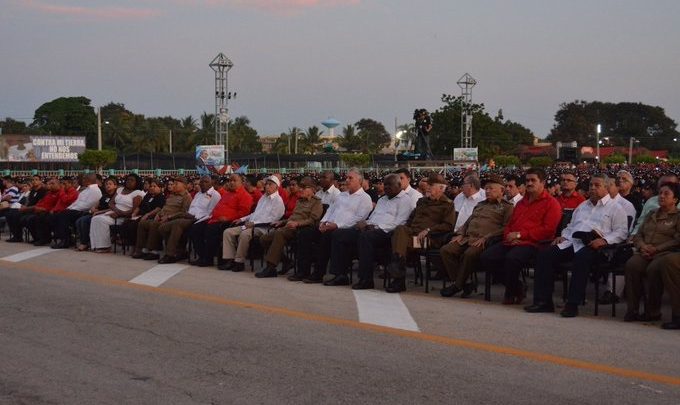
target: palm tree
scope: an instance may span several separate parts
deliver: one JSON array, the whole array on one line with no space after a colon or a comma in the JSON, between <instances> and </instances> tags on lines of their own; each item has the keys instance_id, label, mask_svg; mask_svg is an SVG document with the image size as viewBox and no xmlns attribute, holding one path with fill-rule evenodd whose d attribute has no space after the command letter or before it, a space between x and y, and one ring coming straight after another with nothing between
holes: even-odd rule
<instances>
[{"instance_id":1,"label":"palm tree","mask_svg":"<svg viewBox=\"0 0 680 405\"><path fill-rule=\"evenodd\" d=\"M318 150L321 145L321 136L323 133L317 126L309 127L304 138L303 149L304 153L316 154Z\"/></svg>"}]
</instances>

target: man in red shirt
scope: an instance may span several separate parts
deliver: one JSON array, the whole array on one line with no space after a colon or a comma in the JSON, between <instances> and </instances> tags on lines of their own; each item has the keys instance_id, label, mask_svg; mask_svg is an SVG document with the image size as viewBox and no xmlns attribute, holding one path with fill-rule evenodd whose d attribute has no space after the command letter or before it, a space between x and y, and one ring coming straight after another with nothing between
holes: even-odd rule
<instances>
[{"instance_id":1,"label":"man in red shirt","mask_svg":"<svg viewBox=\"0 0 680 405\"><path fill-rule=\"evenodd\" d=\"M190 262L190 264L206 267L214 265L214 259L222 242L222 237L224 230L230 226L235 221L250 214L252 203L252 197L245 189L243 185L243 178L238 174L231 174L226 188L220 190L221 198L219 202L214 208L209 220L193 224L190 229L189 236L192 241L194 250L198 255L198 260Z\"/></svg>"},{"instance_id":2,"label":"man in red shirt","mask_svg":"<svg viewBox=\"0 0 680 405\"><path fill-rule=\"evenodd\" d=\"M586 200L581 194L576 191L577 183L577 178L573 173L565 172L560 177L560 187L561 193L556 198L562 209L575 209L579 205Z\"/></svg>"},{"instance_id":3,"label":"man in red shirt","mask_svg":"<svg viewBox=\"0 0 680 405\"><path fill-rule=\"evenodd\" d=\"M525 296L524 286L519 280L519 275L521 271L537 254L539 244L544 241L551 241L554 237L562 215L562 209L556 199L548 194L545 188L546 174L544 170L537 168L530 168L526 174L526 194L517 204L509 221L504 230L503 241L488 248L481 254L481 266L486 269L500 269L504 275L506 287L503 304L508 305L521 303Z\"/></svg>"},{"instance_id":4,"label":"man in red shirt","mask_svg":"<svg viewBox=\"0 0 680 405\"><path fill-rule=\"evenodd\" d=\"M251 212L253 212L259 200L262 196L262 192L258 189L257 185L258 181L254 175L250 175L246 177L246 181L244 182L244 186L247 192L251 195L253 202L251 209Z\"/></svg>"},{"instance_id":5,"label":"man in red shirt","mask_svg":"<svg viewBox=\"0 0 680 405\"><path fill-rule=\"evenodd\" d=\"M51 241L51 234L49 226L51 215L60 200L65 195L62 184L55 178L50 178L47 183L47 195L36 204L31 217L27 219L27 227L34 241L34 246L42 246L49 245Z\"/></svg>"},{"instance_id":6,"label":"man in red shirt","mask_svg":"<svg viewBox=\"0 0 680 405\"><path fill-rule=\"evenodd\" d=\"M299 199L300 190L298 186L298 179L293 179L288 182L288 190L289 192L287 201L285 203L285 211L284 218L289 218L292 214L294 210L297 203L298 197Z\"/></svg>"}]
</instances>

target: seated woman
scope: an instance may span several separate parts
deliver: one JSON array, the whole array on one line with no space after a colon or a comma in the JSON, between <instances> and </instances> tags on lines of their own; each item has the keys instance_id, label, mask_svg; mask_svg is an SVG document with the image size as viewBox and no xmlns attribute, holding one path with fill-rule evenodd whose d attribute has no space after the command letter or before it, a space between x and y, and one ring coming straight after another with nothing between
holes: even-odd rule
<instances>
[{"instance_id":1,"label":"seated woman","mask_svg":"<svg viewBox=\"0 0 680 405\"><path fill-rule=\"evenodd\" d=\"M124 187L119 189L116 193L115 197L110 201L110 210L99 215L93 216L90 227L90 238L91 250L100 253L106 253L110 251L111 243L110 226L116 224L120 224L126 219L131 217L133 211L139 206L144 195L142 188L143 184L139 176L135 174L130 174L126 177Z\"/></svg>"},{"instance_id":2,"label":"seated woman","mask_svg":"<svg viewBox=\"0 0 680 405\"><path fill-rule=\"evenodd\" d=\"M627 304L627 312L624 318L625 322L640 321L653 321L661 319L661 298L663 291L661 259L673 249L680 246L680 213L676 207L680 198L680 184L666 183L660 187L658 196L659 208L651 213L643 222L633 240L636 252L625 264L625 292ZM645 313L640 316L639 311L640 300L644 287L643 278L646 278L648 286L646 296Z\"/></svg>"},{"instance_id":3,"label":"seated woman","mask_svg":"<svg viewBox=\"0 0 680 405\"><path fill-rule=\"evenodd\" d=\"M93 216L102 214L110 210L109 205L111 199L115 196L117 189L117 182L115 178L111 177L106 179L103 185L103 192L101 197L97 206L91 209L89 214L82 216L76 220L75 225L77 236L79 242L77 246L77 251L85 251L89 249L90 239L90 226Z\"/></svg>"},{"instance_id":4,"label":"seated woman","mask_svg":"<svg viewBox=\"0 0 680 405\"><path fill-rule=\"evenodd\" d=\"M130 219L126 220L121 226L120 233L121 237L127 245L135 246L137 233L137 227L140 221L151 219L158 213L165 203L165 195L163 194L162 185L159 179L146 179L144 184L148 184L147 192L139 205L132 214ZM168 188L171 186L168 183Z\"/></svg>"}]
</instances>

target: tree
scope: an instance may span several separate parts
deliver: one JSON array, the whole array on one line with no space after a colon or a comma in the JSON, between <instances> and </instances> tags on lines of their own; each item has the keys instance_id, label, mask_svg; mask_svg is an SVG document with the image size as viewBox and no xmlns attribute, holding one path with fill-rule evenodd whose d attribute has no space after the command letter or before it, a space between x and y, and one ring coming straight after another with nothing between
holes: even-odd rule
<instances>
[{"instance_id":1,"label":"tree","mask_svg":"<svg viewBox=\"0 0 680 405\"><path fill-rule=\"evenodd\" d=\"M4 121L0 121L0 129L2 134L17 134L15 135L26 134L28 131L28 127L25 122L15 120L9 117L7 117Z\"/></svg>"},{"instance_id":2,"label":"tree","mask_svg":"<svg viewBox=\"0 0 680 405\"><path fill-rule=\"evenodd\" d=\"M553 159L547 156L536 156L531 158L530 158L528 162L531 167L547 167L552 165L553 163Z\"/></svg>"},{"instance_id":3,"label":"tree","mask_svg":"<svg viewBox=\"0 0 680 405\"><path fill-rule=\"evenodd\" d=\"M626 146L631 136L641 141L641 146L651 149L670 149L673 144L673 139L680 135L676 129L677 125L672 119L666 116L664 109L660 107L631 102L611 103L595 101L589 102L582 100L578 100L570 103L563 103L555 115L555 124L548 137L550 141L578 142L579 145L590 145L595 146L597 125L601 124L602 132L599 137L608 137L611 144L615 146Z\"/></svg>"},{"instance_id":4,"label":"tree","mask_svg":"<svg viewBox=\"0 0 680 405\"><path fill-rule=\"evenodd\" d=\"M361 150L361 140L356 134L354 125L349 124L342 129L342 136L339 140L339 145L344 148L348 151L357 151Z\"/></svg>"},{"instance_id":5,"label":"tree","mask_svg":"<svg viewBox=\"0 0 680 405\"><path fill-rule=\"evenodd\" d=\"M130 143L133 129L136 124L135 115L130 111L126 109L124 104L111 102L101 108L102 130L103 143L104 147L112 148L117 151L123 148Z\"/></svg>"},{"instance_id":6,"label":"tree","mask_svg":"<svg viewBox=\"0 0 680 405\"><path fill-rule=\"evenodd\" d=\"M652 164L657 163L657 159L654 157L650 155L646 154L642 154L642 155L635 156L632 161L636 164L643 163L650 163Z\"/></svg>"},{"instance_id":7,"label":"tree","mask_svg":"<svg viewBox=\"0 0 680 405\"><path fill-rule=\"evenodd\" d=\"M356 136L360 139L360 144L359 146L362 153L378 153L383 148L391 143L391 135L385 128L383 124L372 119L368 118L364 118L356 122L357 133Z\"/></svg>"},{"instance_id":8,"label":"tree","mask_svg":"<svg viewBox=\"0 0 680 405\"><path fill-rule=\"evenodd\" d=\"M313 154L317 153L321 146L322 141L320 136L324 133L316 126L313 126L308 128L303 139L303 144L302 149L304 153Z\"/></svg>"},{"instance_id":9,"label":"tree","mask_svg":"<svg viewBox=\"0 0 680 405\"><path fill-rule=\"evenodd\" d=\"M235 152L261 152L262 148L257 131L250 126L250 120L245 116L241 116L229 122L229 150Z\"/></svg>"},{"instance_id":10,"label":"tree","mask_svg":"<svg viewBox=\"0 0 680 405\"><path fill-rule=\"evenodd\" d=\"M35 111L33 121L30 125L31 130L37 130L43 133L65 136L85 136L87 145L90 149L97 146L97 118L94 109L90 104L90 98L82 97L62 97L43 104Z\"/></svg>"},{"instance_id":11,"label":"tree","mask_svg":"<svg viewBox=\"0 0 680 405\"><path fill-rule=\"evenodd\" d=\"M521 161L517 156L511 155L496 155L493 159L497 167L510 167L514 166L517 167L521 165Z\"/></svg>"},{"instance_id":12,"label":"tree","mask_svg":"<svg viewBox=\"0 0 680 405\"><path fill-rule=\"evenodd\" d=\"M104 167L111 164L115 163L117 159L117 153L112 150L108 150L87 150L78 156L79 161L81 165L91 168L95 169L100 173Z\"/></svg>"},{"instance_id":13,"label":"tree","mask_svg":"<svg viewBox=\"0 0 680 405\"><path fill-rule=\"evenodd\" d=\"M603 159L603 163L608 164L621 164L626 163L627 159L626 157L620 154L613 154L608 156Z\"/></svg>"}]
</instances>

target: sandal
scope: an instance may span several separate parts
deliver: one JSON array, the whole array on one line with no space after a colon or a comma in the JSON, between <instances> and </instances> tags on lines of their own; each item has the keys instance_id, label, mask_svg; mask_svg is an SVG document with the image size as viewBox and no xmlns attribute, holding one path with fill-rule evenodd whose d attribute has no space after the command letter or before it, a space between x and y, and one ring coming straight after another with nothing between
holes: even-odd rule
<instances>
[{"instance_id":1,"label":"sandal","mask_svg":"<svg viewBox=\"0 0 680 405\"><path fill-rule=\"evenodd\" d=\"M89 249L88 245L80 244L79 244L76 249L78 251L85 251L89 250Z\"/></svg>"}]
</instances>

